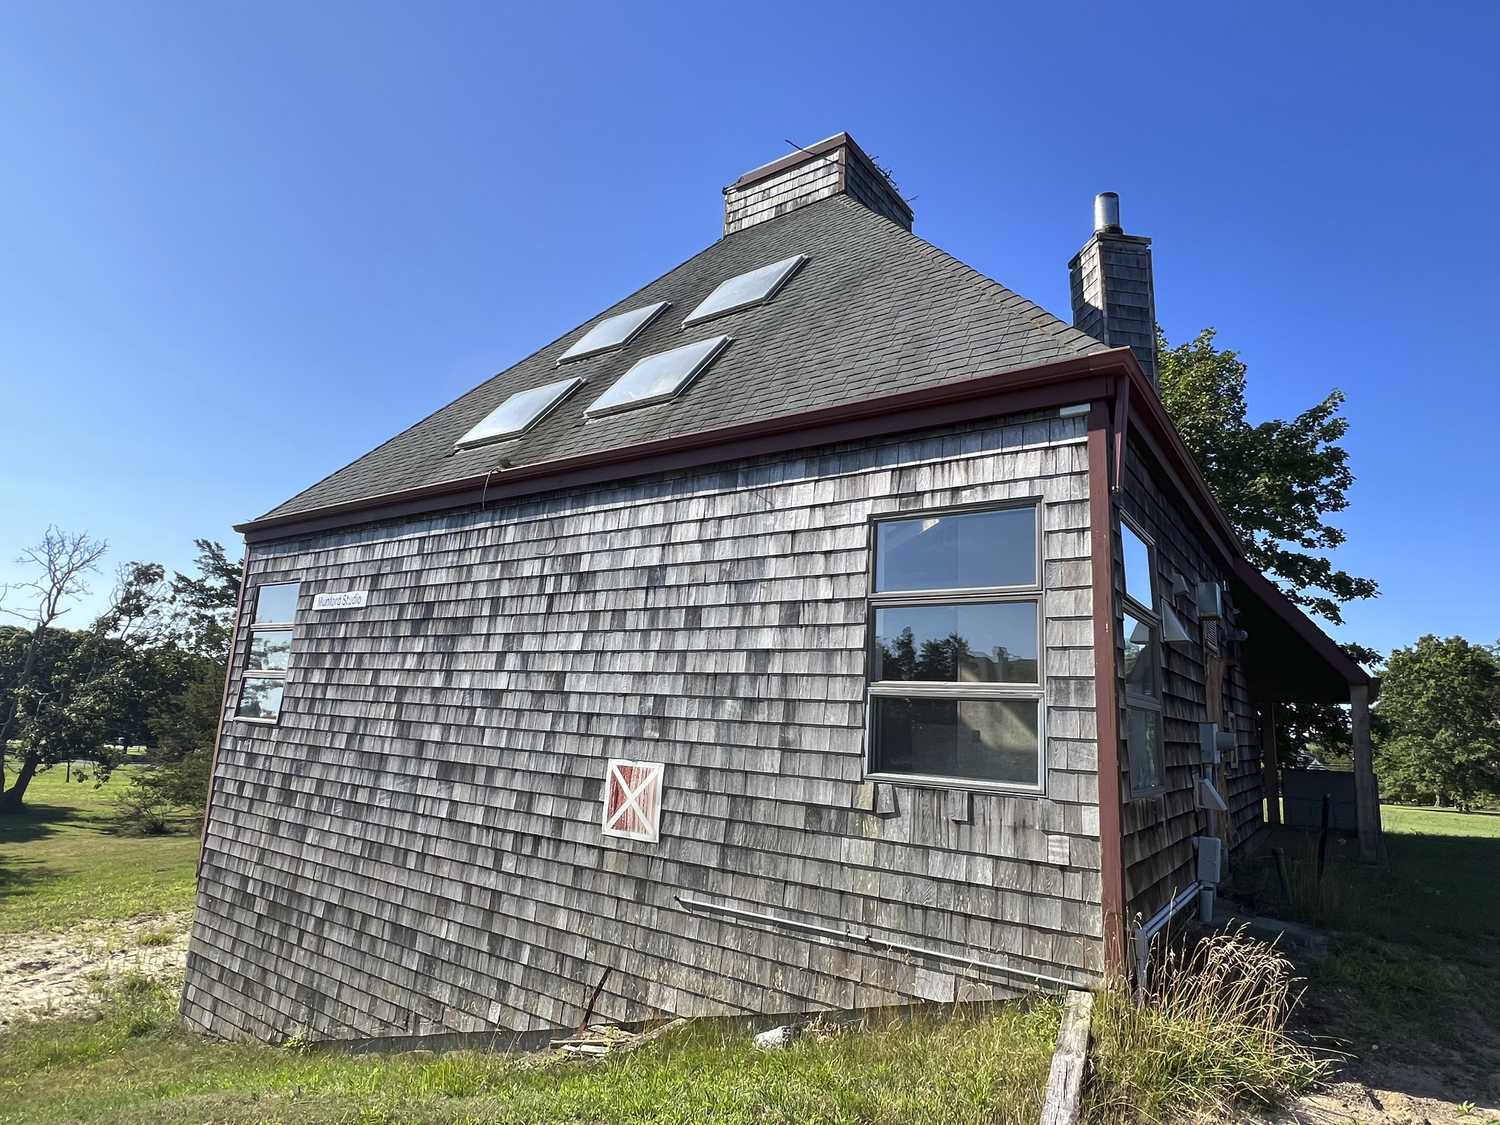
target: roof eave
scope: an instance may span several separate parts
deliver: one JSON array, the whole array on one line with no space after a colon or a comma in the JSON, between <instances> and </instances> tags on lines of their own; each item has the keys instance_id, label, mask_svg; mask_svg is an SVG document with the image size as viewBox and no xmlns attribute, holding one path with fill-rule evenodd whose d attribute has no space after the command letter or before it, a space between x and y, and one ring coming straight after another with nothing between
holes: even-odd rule
<instances>
[{"instance_id":1,"label":"roof eave","mask_svg":"<svg viewBox=\"0 0 1500 1125\"><path fill-rule=\"evenodd\" d=\"M663 460L681 468L847 440L1110 397L1130 351L1122 348L827 407L500 470L319 507L280 516L266 516L234 526L251 541L296 537L316 522L320 531L389 517L372 513L398 506L431 503L428 512L473 503L468 494L478 491L495 500L577 485L578 475L609 468L608 480L662 470Z\"/></svg>"}]
</instances>

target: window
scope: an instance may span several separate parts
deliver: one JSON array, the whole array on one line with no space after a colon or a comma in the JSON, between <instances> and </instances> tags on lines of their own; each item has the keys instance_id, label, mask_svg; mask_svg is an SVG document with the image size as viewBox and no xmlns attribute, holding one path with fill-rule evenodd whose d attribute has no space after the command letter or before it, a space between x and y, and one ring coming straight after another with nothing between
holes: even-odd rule
<instances>
[{"instance_id":1,"label":"window","mask_svg":"<svg viewBox=\"0 0 1500 1125\"><path fill-rule=\"evenodd\" d=\"M681 393L693 379L705 369L730 342L730 336L721 336L645 357L634 364L615 384L587 408L586 415L593 417L669 400Z\"/></svg>"},{"instance_id":2,"label":"window","mask_svg":"<svg viewBox=\"0 0 1500 1125\"><path fill-rule=\"evenodd\" d=\"M585 380L574 377L510 395L505 401L454 443L458 449L466 449L519 436L550 412L573 392Z\"/></svg>"},{"instance_id":3,"label":"window","mask_svg":"<svg viewBox=\"0 0 1500 1125\"><path fill-rule=\"evenodd\" d=\"M262 585L257 588L245 668L236 714L239 718L267 722L278 720L283 697L299 589L299 583Z\"/></svg>"},{"instance_id":4,"label":"window","mask_svg":"<svg viewBox=\"0 0 1500 1125\"><path fill-rule=\"evenodd\" d=\"M634 338L659 314L668 307L668 302L658 302L642 308L611 317L597 324L565 351L558 360L559 364L624 346Z\"/></svg>"},{"instance_id":5,"label":"window","mask_svg":"<svg viewBox=\"0 0 1500 1125\"><path fill-rule=\"evenodd\" d=\"M1149 540L1123 519L1120 524L1125 592L1122 637L1126 714L1126 738L1132 794L1141 795L1161 790L1162 784L1162 710L1161 631L1156 598L1152 546Z\"/></svg>"},{"instance_id":6,"label":"window","mask_svg":"<svg viewBox=\"0 0 1500 1125\"><path fill-rule=\"evenodd\" d=\"M1042 703L1038 508L1028 506L878 520L874 526L874 573L870 605L869 772L952 785L955 781L1039 792L1042 788Z\"/></svg>"},{"instance_id":7,"label":"window","mask_svg":"<svg viewBox=\"0 0 1500 1125\"><path fill-rule=\"evenodd\" d=\"M685 326L770 300L796 270L806 259L806 255L799 255L749 272L724 281L682 321Z\"/></svg>"}]
</instances>

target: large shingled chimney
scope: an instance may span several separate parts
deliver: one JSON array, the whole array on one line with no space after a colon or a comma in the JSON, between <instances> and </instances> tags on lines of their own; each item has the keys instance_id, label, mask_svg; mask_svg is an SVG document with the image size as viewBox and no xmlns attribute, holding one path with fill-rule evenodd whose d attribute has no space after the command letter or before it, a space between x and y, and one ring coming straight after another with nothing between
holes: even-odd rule
<instances>
[{"instance_id":1,"label":"large shingled chimney","mask_svg":"<svg viewBox=\"0 0 1500 1125\"><path fill-rule=\"evenodd\" d=\"M1153 386L1158 386L1155 331L1154 288L1149 238L1124 234L1120 225L1119 196L1109 191L1095 197L1095 233L1069 264L1074 327L1110 346L1130 346Z\"/></svg>"},{"instance_id":2,"label":"large shingled chimney","mask_svg":"<svg viewBox=\"0 0 1500 1125\"><path fill-rule=\"evenodd\" d=\"M724 231L726 235L769 220L806 205L839 194L845 194L910 231L914 215L887 176L847 133L841 133L749 172L724 189L725 203Z\"/></svg>"}]
</instances>

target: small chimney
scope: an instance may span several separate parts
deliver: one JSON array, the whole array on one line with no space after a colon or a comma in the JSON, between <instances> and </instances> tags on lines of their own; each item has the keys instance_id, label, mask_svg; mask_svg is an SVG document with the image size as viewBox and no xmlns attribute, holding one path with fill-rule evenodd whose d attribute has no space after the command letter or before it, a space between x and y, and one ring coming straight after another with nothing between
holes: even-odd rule
<instances>
[{"instance_id":1,"label":"small chimney","mask_svg":"<svg viewBox=\"0 0 1500 1125\"><path fill-rule=\"evenodd\" d=\"M1158 386L1156 352L1153 272L1149 238L1124 234L1120 222L1119 197L1115 192L1097 194L1094 207L1094 234L1069 264L1074 327L1110 346L1130 346L1153 386Z\"/></svg>"},{"instance_id":2,"label":"small chimney","mask_svg":"<svg viewBox=\"0 0 1500 1125\"><path fill-rule=\"evenodd\" d=\"M747 173L723 191L725 198L725 235L771 220L806 205L843 193L910 231L914 215L884 171L845 133L841 133Z\"/></svg>"}]
</instances>

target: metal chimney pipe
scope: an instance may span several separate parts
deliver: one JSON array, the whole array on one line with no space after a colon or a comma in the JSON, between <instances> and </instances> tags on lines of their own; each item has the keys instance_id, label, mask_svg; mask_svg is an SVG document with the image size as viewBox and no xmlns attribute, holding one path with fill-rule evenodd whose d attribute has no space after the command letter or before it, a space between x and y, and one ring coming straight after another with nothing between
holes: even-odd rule
<instances>
[{"instance_id":1,"label":"metal chimney pipe","mask_svg":"<svg viewBox=\"0 0 1500 1125\"><path fill-rule=\"evenodd\" d=\"M1117 233L1121 230L1120 222L1119 195L1113 192L1105 192L1097 195L1094 202L1094 229L1096 233L1104 232Z\"/></svg>"}]
</instances>

